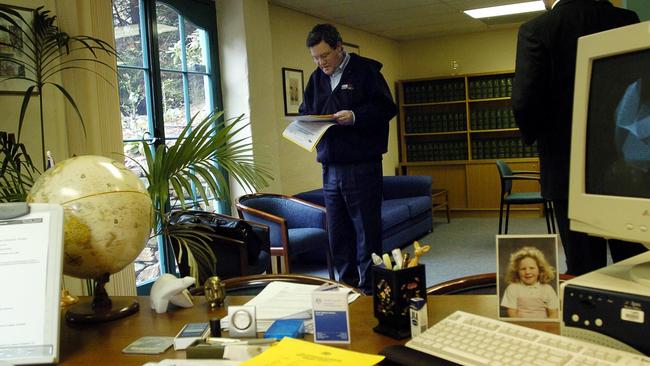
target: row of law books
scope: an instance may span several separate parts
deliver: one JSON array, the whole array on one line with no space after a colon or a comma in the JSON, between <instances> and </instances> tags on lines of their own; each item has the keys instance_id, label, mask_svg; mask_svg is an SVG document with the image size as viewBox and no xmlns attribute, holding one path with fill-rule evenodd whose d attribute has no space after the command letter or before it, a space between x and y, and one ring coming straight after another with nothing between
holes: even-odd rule
<instances>
[{"instance_id":1,"label":"row of law books","mask_svg":"<svg viewBox=\"0 0 650 366\"><path fill-rule=\"evenodd\" d=\"M500 138L498 139L484 139L472 141L472 147L471 151L473 159L490 159L513 158L521 158L534 157L538 156L536 144L526 146L520 138Z\"/></svg>"},{"instance_id":2,"label":"row of law books","mask_svg":"<svg viewBox=\"0 0 650 366\"><path fill-rule=\"evenodd\" d=\"M510 97L512 93L512 86L513 76L501 76L497 77L477 79L469 81L469 99L482 99L506 97Z\"/></svg>"},{"instance_id":3,"label":"row of law books","mask_svg":"<svg viewBox=\"0 0 650 366\"><path fill-rule=\"evenodd\" d=\"M433 161L462 160L467 160L467 143L463 141L443 141L441 142L433 142L413 143L407 144L407 160L410 162Z\"/></svg>"},{"instance_id":4,"label":"row of law books","mask_svg":"<svg viewBox=\"0 0 650 366\"><path fill-rule=\"evenodd\" d=\"M434 112L427 110L416 110L412 111L409 111L405 118L405 127L406 133L424 133L437 132L460 131L466 130L466 116L464 111L452 111Z\"/></svg>"},{"instance_id":5,"label":"row of law books","mask_svg":"<svg viewBox=\"0 0 650 366\"><path fill-rule=\"evenodd\" d=\"M461 101L465 99L465 86L464 79L460 78L459 79L441 80L435 80L405 83L403 86L404 92L404 104L427 103L443 102L452 101Z\"/></svg>"},{"instance_id":6,"label":"row of law books","mask_svg":"<svg viewBox=\"0 0 650 366\"><path fill-rule=\"evenodd\" d=\"M500 129L511 128L515 128L517 127L513 113L512 108L508 107L501 107L497 108L474 110L470 113L470 126L472 130Z\"/></svg>"}]
</instances>

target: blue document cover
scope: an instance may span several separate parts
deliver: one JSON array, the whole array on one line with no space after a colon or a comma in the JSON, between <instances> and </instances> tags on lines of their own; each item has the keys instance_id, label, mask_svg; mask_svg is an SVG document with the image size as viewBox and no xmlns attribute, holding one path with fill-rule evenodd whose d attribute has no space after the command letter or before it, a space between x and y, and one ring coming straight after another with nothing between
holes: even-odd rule
<instances>
[{"instance_id":1,"label":"blue document cover","mask_svg":"<svg viewBox=\"0 0 650 366\"><path fill-rule=\"evenodd\" d=\"M341 291L314 291L313 296L314 341L325 343L350 343L349 318L348 309L347 292Z\"/></svg>"}]
</instances>

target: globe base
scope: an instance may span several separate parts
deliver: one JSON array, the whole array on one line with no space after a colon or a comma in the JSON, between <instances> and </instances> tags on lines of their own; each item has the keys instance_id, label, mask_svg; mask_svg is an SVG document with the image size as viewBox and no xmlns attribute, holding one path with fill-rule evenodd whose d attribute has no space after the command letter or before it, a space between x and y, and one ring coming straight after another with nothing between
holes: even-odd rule
<instances>
[{"instance_id":1,"label":"globe base","mask_svg":"<svg viewBox=\"0 0 650 366\"><path fill-rule=\"evenodd\" d=\"M112 300L108 295L105 289L105 285L108 281L110 275L107 273L96 280L96 284L94 290L95 296L91 302L87 301L79 303L70 307L65 316L66 321L73 323L99 323L117 320L136 313L139 309L139 303L132 299L124 299Z\"/></svg>"},{"instance_id":2,"label":"globe base","mask_svg":"<svg viewBox=\"0 0 650 366\"><path fill-rule=\"evenodd\" d=\"M83 301L70 307L65 314L66 321L73 323L99 323L111 321L123 318L138 312L139 308L139 304L136 300L122 299L117 300L113 300L113 305L110 309L100 308L93 308L91 301L83 302Z\"/></svg>"}]
</instances>

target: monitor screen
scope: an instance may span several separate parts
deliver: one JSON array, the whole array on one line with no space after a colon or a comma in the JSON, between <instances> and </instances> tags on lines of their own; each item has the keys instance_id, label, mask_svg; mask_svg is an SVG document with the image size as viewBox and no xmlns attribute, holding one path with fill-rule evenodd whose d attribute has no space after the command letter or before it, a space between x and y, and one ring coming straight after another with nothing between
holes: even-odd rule
<instances>
[{"instance_id":1,"label":"monitor screen","mask_svg":"<svg viewBox=\"0 0 650 366\"><path fill-rule=\"evenodd\" d=\"M587 124L586 168L585 191L590 194L617 196L650 198L650 49L646 49L593 60L588 101Z\"/></svg>"},{"instance_id":2,"label":"monitor screen","mask_svg":"<svg viewBox=\"0 0 650 366\"><path fill-rule=\"evenodd\" d=\"M573 112L570 171L569 214L572 230L584 232L596 236L626 240L633 242L650 243L650 21L581 37L578 41Z\"/></svg>"}]
</instances>

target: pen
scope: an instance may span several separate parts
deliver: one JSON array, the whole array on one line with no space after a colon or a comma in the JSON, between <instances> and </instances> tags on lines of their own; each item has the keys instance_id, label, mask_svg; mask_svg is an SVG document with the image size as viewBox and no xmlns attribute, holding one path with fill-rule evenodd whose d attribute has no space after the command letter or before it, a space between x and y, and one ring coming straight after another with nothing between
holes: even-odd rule
<instances>
[{"instance_id":1,"label":"pen","mask_svg":"<svg viewBox=\"0 0 650 366\"><path fill-rule=\"evenodd\" d=\"M392 255L395 261L395 263L394 270L398 270L402 268L403 258L401 250L398 248L396 248L392 250Z\"/></svg>"},{"instance_id":2,"label":"pen","mask_svg":"<svg viewBox=\"0 0 650 366\"><path fill-rule=\"evenodd\" d=\"M392 264L389 255L386 253L385 252L382 256L384 265L386 268L387 269L392 270Z\"/></svg>"},{"instance_id":3,"label":"pen","mask_svg":"<svg viewBox=\"0 0 650 366\"><path fill-rule=\"evenodd\" d=\"M405 252L403 256L403 260L402 263L401 268L407 268L409 262L410 254L407 252Z\"/></svg>"},{"instance_id":4,"label":"pen","mask_svg":"<svg viewBox=\"0 0 650 366\"><path fill-rule=\"evenodd\" d=\"M336 284L331 284L325 283L316 288L314 291L324 291L333 290L338 288L338 285Z\"/></svg>"},{"instance_id":5,"label":"pen","mask_svg":"<svg viewBox=\"0 0 650 366\"><path fill-rule=\"evenodd\" d=\"M232 344L237 343L242 341L240 339L230 338L213 337L209 337L205 339L205 342L209 344Z\"/></svg>"},{"instance_id":6,"label":"pen","mask_svg":"<svg viewBox=\"0 0 650 366\"><path fill-rule=\"evenodd\" d=\"M252 338L254 339L243 340L237 341L239 342L228 343L228 345L263 345L275 343L278 340L275 338Z\"/></svg>"},{"instance_id":7,"label":"pen","mask_svg":"<svg viewBox=\"0 0 650 366\"><path fill-rule=\"evenodd\" d=\"M377 265L382 265L383 263L382 259L375 253L371 253L371 257L374 264Z\"/></svg>"}]
</instances>

